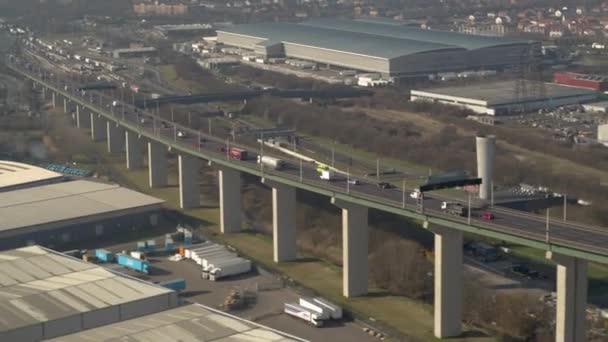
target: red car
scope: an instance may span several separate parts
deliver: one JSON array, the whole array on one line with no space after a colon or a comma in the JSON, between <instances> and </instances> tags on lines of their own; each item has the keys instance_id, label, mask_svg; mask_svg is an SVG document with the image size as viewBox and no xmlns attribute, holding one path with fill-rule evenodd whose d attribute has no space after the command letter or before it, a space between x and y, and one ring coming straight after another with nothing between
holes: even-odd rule
<instances>
[{"instance_id":1,"label":"red car","mask_svg":"<svg viewBox=\"0 0 608 342\"><path fill-rule=\"evenodd\" d=\"M493 214L489 212L486 212L482 214L482 218L486 220L493 220L495 218L494 214Z\"/></svg>"}]
</instances>

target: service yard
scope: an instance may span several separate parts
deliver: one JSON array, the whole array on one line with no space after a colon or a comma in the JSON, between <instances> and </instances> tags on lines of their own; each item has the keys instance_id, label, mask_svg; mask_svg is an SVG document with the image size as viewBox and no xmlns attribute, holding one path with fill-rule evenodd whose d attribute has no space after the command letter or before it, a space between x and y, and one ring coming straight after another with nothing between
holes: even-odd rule
<instances>
[{"instance_id":1,"label":"service yard","mask_svg":"<svg viewBox=\"0 0 608 342\"><path fill-rule=\"evenodd\" d=\"M172 254L148 256L151 268L150 274L146 275L132 271L125 271L129 275L152 282L156 282L180 278L186 279L186 289L180 293L180 298L186 301L195 302L221 309L232 293L239 292L247 299L243 308L227 311L232 314L311 341L355 341L370 342L381 340L363 331L364 326L354 321L334 322L322 328L316 328L304 321L282 313L283 303L296 303L301 295L293 288L286 286L281 278L261 268L254 267L253 271L247 274L226 278L215 282L201 278L201 267L191 260L172 261L168 259ZM135 250L136 242L132 242L99 247L116 253ZM157 248L162 248L164 241L164 236L155 239L157 244Z\"/></svg>"}]
</instances>

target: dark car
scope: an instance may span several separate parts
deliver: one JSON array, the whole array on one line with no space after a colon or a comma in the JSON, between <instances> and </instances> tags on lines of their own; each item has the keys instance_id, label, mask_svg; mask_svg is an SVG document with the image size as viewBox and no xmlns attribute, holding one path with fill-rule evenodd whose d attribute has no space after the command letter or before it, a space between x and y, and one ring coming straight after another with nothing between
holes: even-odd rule
<instances>
[{"instance_id":1,"label":"dark car","mask_svg":"<svg viewBox=\"0 0 608 342\"><path fill-rule=\"evenodd\" d=\"M392 185L390 183L384 182L379 182L378 185L379 188L383 189L387 189L392 188Z\"/></svg>"},{"instance_id":2,"label":"dark car","mask_svg":"<svg viewBox=\"0 0 608 342\"><path fill-rule=\"evenodd\" d=\"M530 279L536 279L540 277L540 273L537 271L529 268L529 266L525 264L516 264L518 265L514 265L511 269L511 272L517 275Z\"/></svg>"}]
</instances>

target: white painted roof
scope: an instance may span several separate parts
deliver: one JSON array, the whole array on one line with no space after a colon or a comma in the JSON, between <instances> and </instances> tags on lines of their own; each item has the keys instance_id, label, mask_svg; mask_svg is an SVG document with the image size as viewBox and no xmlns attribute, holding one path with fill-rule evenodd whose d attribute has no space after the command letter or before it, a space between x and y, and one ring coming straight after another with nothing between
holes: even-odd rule
<instances>
[{"instance_id":1,"label":"white painted roof","mask_svg":"<svg viewBox=\"0 0 608 342\"><path fill-rule=\"evenodd\" d=\"M66 220L87 218L102 214L109 215L116 213L124 214L124 210L133 210L144 207L159 207L164 201L117 185L100 183L84 180L76 180L11 191L0 192L0 231L36 226L58 222L66 224Z\"/></svg>"},{"instance_id":2,"label":"white painted roof","mask_svg":"<svg viewBox=\"0 0 608 342\"><path fill-rule=\"evenodd\" d=\"M192 342L203 341L235 341L270 342L306 341L249 321L245 320L199 304L192 304L129 320L71 334L50 340L54 342L73 342L88 341L92 342L113 341L136 342L158 341L169 342L188 341Z\"/></svg>"},{"instance_id":3,"label":"white painted roof","mask_svg":"<svg viewBox=\"0 0 608 342\"><path fill-rule=\"evenodd\" d=\"M39 167L27 164L10 161L0 160L0 192L2 188L11 187L30 183L55 179L63 177L62 174Z\"/></svg>"},{"instance_id":4,"label":"white painted roof","mask_svg":"<svg viewBox=\"0 0 608 342\"><path fill-rule=\"evenodd\" d=\"M39 246L31 246L12 250L0 252L0 333L17 328L70 316L81 313L134 301L170 292L171 290L112 272L101 267L72 258Z\"/></svg>"}]
</instances>

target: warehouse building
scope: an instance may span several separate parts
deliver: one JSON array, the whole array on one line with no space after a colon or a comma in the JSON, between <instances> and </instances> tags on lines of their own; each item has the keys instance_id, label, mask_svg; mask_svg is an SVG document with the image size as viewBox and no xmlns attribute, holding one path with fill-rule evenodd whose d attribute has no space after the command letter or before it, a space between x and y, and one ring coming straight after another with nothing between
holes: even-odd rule
<instances>
[{"instance_id":1,"label":"warehouse building","mask_svg":"<svg viewBox=\"0 0 608 342\"><path fill-rule=\"evenodd\" d=\"M164 201L119 186L83 180L76 180L5 192L0 192L0 244L0 250L36 244L52 247L56 247L69 242L98 238L107 235L157 225L159 218L159 212Z\"/></svg>"},{"instance_id":2,"label":"warehouse building","mask_svg":"<svg viewBox=\"0 0 608 342\"><path fill-rule=\"evenodd\" d=\"M558 85L551 83L545 83L541 85L532 81L521 81L520 89L528 89L530 93L523 96L516 97L517 81L501 81L503 82L482 83L471 85L436 88L425 90L411 90L411 101L427 101L457 106L469 109L477 113L491 115L500 115L538 110L542 108L554 108L569 105L576 105L595 100L599 96L596 91L583 88ZM533 89L538 89L540 85L544 88L543 94L531 94Z\"/></svg>"},{"instance_id":3,"label":"warehouse building","mask_svg":"<svg viewBox=\"0 0 608 342\"><path fill-rule=\"evenodd\" d=\"M0 192L8 191L64 181L63 175L59 173L35 166L27 164L10 161L0 160Z\"/></svg>"},{"instance_id":4,"label":"warehouse building","mask_svg":"<svg viewBox=\"0 0 608 342\"><path fill-rule=\"evenodd\" d=\"M164 341L169 342L176 341L246 341L269 342L287 342L306 341L280 332L199 304L193 304L118 323L113 324L53 339L52 342L72 342L89 341L93 342L112 341Z\"/></svg>"},{"instance_id":5,"label":"warehouse building","mask_svg":"<svg viewBox=\"0 0 608 342\"><path fill-rule=\"evenodd\" d=\"M0 341L14 341L24 342L44 340L150 314L175 307L177 303L177 297L174 291L102 268L39 246L31 246L18 249L0 252L0 331Z\"/></svg>"},{"instance_id":6,"label":"warehouse building","mask_svg":"<svg viewBox=\"0 0 608 342\"><path fill-rule=\"evenodd\" d=\"M117 49L113 51L113 58L125 58L148 57L152 57L156 56L158 52L155 47L140 47L136 48L131 48Z\"/></svg>"},{"instance_id":7,"label":"warehouse building","mask_svg":"<svg viewBox=\"0 0 608 342\"><path fill-rule=\"evenodd\" d=\"M249 50L260 56L267 58L295 58L355 70L380 73L386 76L403 76L420 75L440 72L483 69L494 69L499 70L521 64L522 58L526 54L535 56L540 53L540 44L536 42L501 38L469 35L452 32L425 30L399 25L397 21L379 21L335 19L317 19L297 24L293 23L265 23L247 24L218 29L218 41L227 45Z\"/></svg>"},{"instance_id":8,"label":"warehouse building","mask_svg":"<svg viewBox=\"0 0 608 342\"><path fill-rule=\"evenodd\" d=\"M608 76L585 74L576 73L568 72L555 72L554 75L554 82L558 84L566 85L571 86L582 87L599 91L608 91Z\"/></svg>"}]
</instances>

